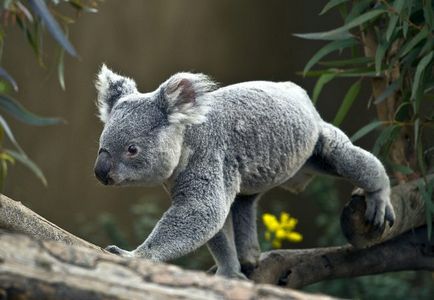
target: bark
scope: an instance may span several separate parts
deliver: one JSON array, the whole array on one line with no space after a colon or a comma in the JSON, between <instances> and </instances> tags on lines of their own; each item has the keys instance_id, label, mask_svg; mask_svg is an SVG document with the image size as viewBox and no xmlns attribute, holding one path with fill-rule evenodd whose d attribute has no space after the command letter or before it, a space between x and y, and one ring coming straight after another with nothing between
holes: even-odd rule
<instances>
[{"instance_id":1,"label":"bark","mask_svg":"<svg viewBox=\"0 0 434 300\"><path fill-rule=\"evenodd\" d=\"M262 284L255 285L251 282L226 279L218 276L210 276L200 272L186 271L174 266L153 263L149 261L137 259L126 259L114 255L103 253L95 249L61 243L53 241L43 241L32 239L24 235L2 231L0 235L0 299L107 299L204 299L208 300L219 299L300 299L333 299L327 296L309 294Z\"/></svg>"},{"instance_id":2,"label":"bark","mask_svg":"<svg viewBox=\"0 0 434 300\"><path fill-rule=\"evenodd\" d=\"M77 237L47 220L26 207L20 202L12 200L4 195L0 194L0 228L29 235L38 240L50 240L59 241L69 245L76 245L85 247L96 250L100 252L108 252L101 248L78 237Z\"/></svg>"},{"instance_id":3,"label":"bark","mask_svg":"<svg viewBox=\"0 0 434 300\"><path fill-rule=\"evenodd\" d=\"M259 265L254 271L251 277L255 282L285 285L292 288L299 288L309 284L329 279L359 276L406 270L425 270L434 271L434 244L428 240L426 227L422 227L393 239L369 248L359 249L350 245L334 247L299 250L276 250L262 254Z\"/></svg>"}]
</instances>

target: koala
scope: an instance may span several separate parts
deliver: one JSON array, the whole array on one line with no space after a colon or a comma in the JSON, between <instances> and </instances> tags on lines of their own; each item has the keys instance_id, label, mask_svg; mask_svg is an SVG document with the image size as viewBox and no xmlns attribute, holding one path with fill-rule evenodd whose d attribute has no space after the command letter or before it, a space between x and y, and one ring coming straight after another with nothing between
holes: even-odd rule
<instances>
[{"instance_id":1,"label":"koala","mask_svg":"<svg viewBox=\"0 0 434 300\"><path fill-rule=\"evenodd\" d=\"M349 139L341 130L322 120L304 89L291 82L252 81L220 87L204 74L176 73L152 92L140 93L132 79L116 74L103 65L97 77L97 83L99 116L104 124L94 170L96 176L103 184L117 186L134 185L147 186L164 184L170 193L172 203L145 241L134 250L128 251L115 246L108 246L106 250L124 257L144 258L163 263L184 255L206 243L217 265L216 274L232 278L243 278L256 266L260 253L256 224L256 204L261 195L277 186L296 192L304 189L314 175L321 174L344 178L363 190L366 197L366 222L381 229L386 222L393 224L395 217L390 200L390 183L384 167L375 156L351 143Z\"/></svg>"}]
</instances>

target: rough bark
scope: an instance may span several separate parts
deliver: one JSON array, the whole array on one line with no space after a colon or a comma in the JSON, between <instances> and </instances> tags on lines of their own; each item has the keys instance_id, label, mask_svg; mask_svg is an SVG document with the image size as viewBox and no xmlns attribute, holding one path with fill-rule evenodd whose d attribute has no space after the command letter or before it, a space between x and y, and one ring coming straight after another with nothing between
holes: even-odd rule
<instances>
[{"instance_id":1,"label":"rough bark","mask_svg":"<svg viewBox=\"0 0 434 300\"><path fill-rule=\"evenodd\" d=\"M365 223L364 215L366 208L366 204L362 195L353 195L351 200L345 206L341 215L341 226L343 233L349 242L356 247L367 247L392 238L402 233L425 224L426 224L426 217L425 202L418 191L418 183L424 179L420 179L396 186L392 189L391 200L396 216L396 220L392 228L388 225L384 228L376 229ZM427 179L430 180L434 178L434 175L430 175Z\"/></svg>"},{"instance_id":2,"label":"rough bark","mask_svg":"<svg viewBox=\"0 0 434 300\"><path fill-rule=\"evenodd\" d=\"M69 245L77 245L93 249L102 252L108 252L100 247L86 241L70 233L45 219L22 204L21 202L12 200L4 195L0 194L0 228L29 235L38 240L50 240L59 241Z\"/></svg>"},{"instance_id":3,"label":"rough bark","mask_svg":"<svg viewBox=\"0 0 434 300\"><path fill-rule=\"evenodd\" d=\"M200 272L186 271L174 266L153 263L149 261L137 259L126 259L114 255L102 253L93 249L51 241L44 241L36 240L20 234L14 234L2 231L0 235L0 298L7 299L126 299L205 299L209 300L218 299L314 299L333 299L327 296L307 294L301 292L244 281L230 280L217 276L210 276Z\"/></svg>"},{"instance_id":4,"label":"rough bark","mask_svg":"<svg viewBox=\"0 0 434 300\"><path fill-rule=\"evenodd\" d=\"M312 283L335 278L352 277L406 270L427 270L434 271L434 244L428 241L426 228L422 227L393 239L369 248L359 249L350 245L334 247L299 250L277 250L263 253L258 268L254 272L251 278L256 282L284 285L293 288L298 288Z\"/></svg>"}]
</instances>

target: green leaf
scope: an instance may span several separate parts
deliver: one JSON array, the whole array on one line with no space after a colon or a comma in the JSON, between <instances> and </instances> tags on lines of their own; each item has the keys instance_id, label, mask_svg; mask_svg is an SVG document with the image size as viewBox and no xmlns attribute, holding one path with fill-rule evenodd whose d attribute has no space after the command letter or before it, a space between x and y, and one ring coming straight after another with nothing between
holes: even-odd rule
<instances>
[{"instance_id":1,"label":"green leaf","mask_svg":"<svg viewBox=\"0 0 434 300\"><path fill-rule=\"evenodd\" d=\"M372 3L372 0L359 0L357 1L353 1L353 4L350 12L345 18L345 23L347 23L359 16L369 8Z\"/></svg>"},{"instance_id":2,"label":"green leaf","mask_svg":"<svg viewBox=\"0 0 434 300\"><path fill-rule=\"evenodd\" d=\"M425 56L420 60L417 66L413 82L412 90L411 99L416 99L416 95L418 91L420 88L420 80L424 71L427 66L431 61L433 57L434 51L431 51ZM416 112L418 112L418 105L416 108Z\"/></svg>"},{"instance_id":3,"label":"green leaf","mask_svg":"<svg viewBox=\"0 0 434 300\"><path fill-rule=\"evenodd\" d=\"M382 69L382 62L387 50L389 46L389 43L382 41L377 47L376 51L375 60L375 66L376 74L379 75Z\"/></svg>"},{"instance_id":4,"label":"green leaf","mask_svg":"<svg viewBox=\"0 0 434 300\"><path fill-rule=\"evenodd\" d=\"M315 33L299 34L294 34L295 36L306 39L321 40L329 40L346 39L352 36L348 31L351 29L361 25L388 11L381 9L374 9L359 16L355 18L351 21L347 23L343 26L329 31Z\"/></svg>"},{"instance_id":5,"label":"green leaf","mask_svg":"<svg viewBox=\"0 0 434 300\"><path fill-rule=\"evenodd\" d=\"M329 43L320 49L307 63L303 71L304 74L310 70L317 62L325 56L334 51L342 49L356 45L358 42L354 39L348 39L344 40L339 40L333 41Z\"/></svg>"},{"instance_id":6,"label":"green leaf","mask_svg":"<svg viewBox=\"0 0 434 300\"><path fill-rule=\"evenodd\" d=\"M347 59L328 61L321 61L317 63L320 65L322 65L330 67L341 67L349 65L368 64L373 62L373 59L369 57L357 57L355 58Z\"/></svg>"},{"instance_id":7,"label":"green leaf","mask_svg":"<svg viewBox=\"0 0 434 300\"><path fill-rule=\"evenodd\" d=\"M64 121L60 119L56 118L44 118L36 115L25 109L22 105L12 98L8 96L4 95L0 95L0 108L7 112L11 115L18 120L31 125L43 126L64 123Z\"/></svg>"},{"instance_id":8,"label":"green leaf","mask_svg":"<svg viewBox=\"0 0 434 300\"><path fill-rule=\"evenodd\" d=\"M391 143L397 134L399 133L400 129L399 125L395 124L394 124L383 129L381 133L378 137L373 147L372 153L377 156L378 156L380 152L386 145Z\"/></svg>"},{"instance_id":9,"label":"green leaf","mask_svg":"<svg viewBox=\"0 0 434 300\"><path fill-rule=\"evenodd\" d=\"M433 10L431 0L425 0L423 9L425 21L429 28L433 28L434 21Z\"/></svg>"},{"instance_id":10,"label":"green leaf","mask_svg":"<svg viewBox=\"0 0 434 300\"><path fill-rule=\"evenodd\" d=\"M385 123L381 121L374 121L366 125L361 128L355 133L351 136L350 140L353 142L357 141L358 140L377 128L383 125Z\"/></svg>"},{"instance_id":11,"label":"green leaf","mask_svg":"<svg viewBox=\"0 0 434 300\"><path fill-rule=\"evenodd\" d=\"M400 88L400 83L401 83L400 79L397 79L397 80L393 82L384 90L380 96L378 96L374 102L376 104L380 103L383 101L388 97L394 93L394 92Z\"/></svg>"},{"instance_id":12,"label":"green leaf","mask_svg":"<svg viewBox=\"0 0 434 300\"><path fill-rule=\"evenodd\" d=\"M333 121L334 126L338 126L341 124L348 112L353 103L360 91L361 85L361 80L359 80L354 83L351 86L346 94L342 103Z\"/></svg>"},{"instance_id":13,"label":"green leaf","mask_svg":"<svg viewBox=\"0 0 434 300\"><path fill-rule=\"evenodd\" d=\"M10 76L6 70L0 67L0 77L4 78L5 80L9 82L15 91L18 91L18 86L15 80Z\"/></svg>"},{"instance_id":14,"label":"green leaf","mask_svg":"<svg viewBox=\"0 0 434 300\"><path fill-rule=\"evenodd\" d=\"M64 50L63 47L60 51L59 56L57 72L58 70L58 77L59 83L63 91L64 90L65 92L65 88L64 71Z\"/></svg>"},{"instance_id":15,"label":"green leaf","mask_svg":"<svg viewBox=\"0 0 434 300\"><path fill-rule=\"evenodd\" d=\"M417 34L408 42L404 44L400 51L399 56L399 57L403 57L404 56L411 50L420 42L427 37L429 33L425 26L422 31L421 31Z\"/></svg>"},{"instance_id":16,"label":"green leaf","mask_svg":"<svg viewBox=\"0 0 434 300\"><path fill-rule=\"evenodd\" d=\"M335 74L337 78L338 77L377 77L376 73L374 72L373 68L354 68L350 69L331 69L321 70L309 71L305 74L303 74L307 77L318 77L324 74Z\"/></svg>"},{"instance_id":17,"label":"green leaf","mask_svg":"<svg viewBox=\"0 0 434 300\"><path fill-rule=\"evenodd\" d=\"M4 118L0 115L0 125L3 129L6 134L15 147L21 152L24 153L24 152L21 147L16 140L9 126Z\"/></svg>"},{"instance_id":18,"label":"green leaf","mask_svg":"<svg viewBox=\"0 0 434 300\"><path fill-rule=\"evenodd\" d=\"M334 74L323 74L325 75L321 75L317 81L313 90L313 91L312 101L315 105L321 92L324 86L329 82L334 79L336 75Z\"/></svg>"},{"instance_id":19,"label":"green leaf","mask_svg":"<svg viewBox=\"0 0 434 300\"><path fill-rule=\"evenodd\" d=\"M411 167L397 164L391 164L392 169L400 173L405 175L409 175L414 173L414 171Z\"/></svg>"},{"instance_id":20,"label":"green leaf","mask_svg":"<svg viewBox=\"0 0 434 300\"><path fill-rule=\"evenodd\" d=\"M72 45L66 37L62 31L60 27L49 11L44 1L42 0L28 0L29 4L36 15L38 15L47 27L48 30L56 41L72 56L76 57L77 55L76 51Z\"/></svg>"},{"instance_id":21,"label":"green leaf","mask_svg":"<svg viewBox=\"0 0 434 300\"><path fill-rule=\"evenodd\" d=\"M348 1L349 0L331 0L326 4L322 10L319 15L323 15L324 14L331 9L339 5Z\"/></svg>"},{"instance_id":22,"label":"green leaf","mask_svg":"<svg viewBox=\"0 0 434 300\"><path fill-rule=\"evenodd\" d=\"M39 167L23 153L17 152L6 148L5 152L7 153L11 156L17 161L18 161L27 167L41 180L45 187L46 185L47 187L47 181L43 173Z\"/></svg>"},{"instance_id":23,"label":"green leaf","mask_svg":"<svg viewBox=\"0 0 434 300\"><path fill-rule=\"evenodd\" d=\"M400 15L395 14L391 16L389 22L386 32L386 40L390 42L390 39L396 27L399 16ZM396 13L401 14L401 12L405 4L405 1L407 0L395 0L393 4L394 10L395 8Z\"/></svg>"},{"instance_id":24,"label":"green leaf","mask_svg":"<svg viewBox=\"0 0 434 300\"><path fill-rule=\"evenodd\" d=\"M428 238L430 239L432 235L432 213L434 204L433 204L431 196L432 194L432 186L428 187L428 188L424 185L422 180L418 180L417 184L419 192L425 203L426 209L426 220L427 226Z\"/></svg>"}]
</instances>

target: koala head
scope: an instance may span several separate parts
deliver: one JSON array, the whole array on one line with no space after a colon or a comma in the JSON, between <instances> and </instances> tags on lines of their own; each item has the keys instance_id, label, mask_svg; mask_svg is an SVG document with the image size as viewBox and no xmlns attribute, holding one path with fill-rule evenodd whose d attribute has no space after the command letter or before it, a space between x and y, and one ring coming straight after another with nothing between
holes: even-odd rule
<instances>
[{"instance_id":1,"label":"koala head","mask_svg":"<svg viewBox=\"0 0 434 300\"><path fill-rule=\"evenodd\" d=\"M98 75L97 82L99 116L104 124L104 128L100 138L100 146L95 166L95 174L100 181L105 184L122 185L152 185L161 184L171 176L179 161L181 154L184 129L188 126L205 122L211 98L206 94L215 89L216 85L206 76L201 74L183 73L175 74L154 91L149 93L139 93L133 80L116 74L103 65Z\"/></svg>"}]
</instances>

